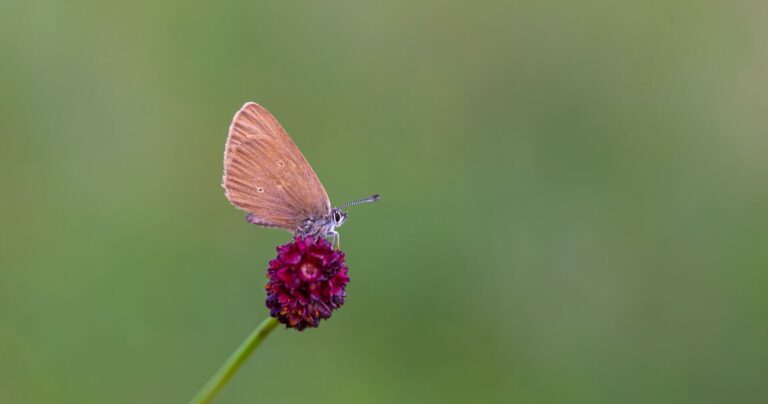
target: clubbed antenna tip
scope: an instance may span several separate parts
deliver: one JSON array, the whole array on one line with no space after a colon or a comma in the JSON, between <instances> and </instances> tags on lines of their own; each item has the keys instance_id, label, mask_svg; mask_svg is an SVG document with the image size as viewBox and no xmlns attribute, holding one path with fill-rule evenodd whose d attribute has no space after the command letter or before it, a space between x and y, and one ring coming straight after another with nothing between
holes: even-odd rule
<instances>
[{"instance_id":1,"label":"clubbed antenna tip","mask_svg":"<svg viewBox=\"0 0 768 404\"><path fill-rule=\"evenodd\" d=\"M359 204L375 202L379 200L380 199L380 195L379 194L375 194L373 195L348 202L340 206L340 208L357 205Z\"/></svg>"}]
</instances>

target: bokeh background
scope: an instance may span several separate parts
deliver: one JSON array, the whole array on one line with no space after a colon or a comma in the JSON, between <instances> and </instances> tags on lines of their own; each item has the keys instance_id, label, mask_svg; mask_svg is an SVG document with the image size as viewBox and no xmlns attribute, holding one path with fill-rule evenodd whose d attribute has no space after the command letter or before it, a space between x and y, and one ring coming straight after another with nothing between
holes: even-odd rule
<instances>
[{"instance_id":1,"label":"bokeh background","mask_svg":"<svg viewBox=\"0 0 768 404\"><path fill-rule=\"evenodd\" d=\"M337 204L378 191L381 203L353 208L341 234L351 273L347 304L316 331L276 330L219 397L219 403L683 403L766 402L768 398L768 95L768 7L765 2L639 1L545 1L413 2L329 1L325 2L2 0L0 8L0 403L179 403L186 402L264 316L264 268L288 233L251 227L225 199L220 186L223 147L230 118L245 101L255 100L271 110L294 137Z\"/></svg>"}]
</instances>

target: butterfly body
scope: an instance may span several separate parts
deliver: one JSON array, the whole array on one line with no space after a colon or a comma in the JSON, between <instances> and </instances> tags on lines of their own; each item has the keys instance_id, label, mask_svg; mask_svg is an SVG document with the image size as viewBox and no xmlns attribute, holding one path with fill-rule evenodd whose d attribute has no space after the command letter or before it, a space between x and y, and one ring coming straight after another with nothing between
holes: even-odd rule
<instances>
[{"instance_id":1,"label":"butterfly body","mask_svg":"<svg viewBox=\"0 0 768 404\"><path fill-rule=\"evenodd\" d=\"M346 213L342 212L337 208L332 209L332 214L326 217L307 217L296 230L295 234L303 236L324 236L328 237L336 233L336 228L340 227L346 217ZM342 216L344 219L338 220L336 219Z\"/></svg>"},{"instance_id":2,"label":"butterfly body","mask_svg":"<svg viewBox=\"0 0 768 404\"><path fill-rule=\"evenodd\" d=\"M265 227L282 228L296 235L330 237L337 241L339 237L336 229L344 223L348 214L337 208L332 208L327 193L306 159L274 116L258 104L249 101L236 113L229 130L224 156L224 172L222 183L227 198L235 207L249 212L245 219L250 223ZM342 206L378 200L378 194Z\"/></svg>"}]
</instances>

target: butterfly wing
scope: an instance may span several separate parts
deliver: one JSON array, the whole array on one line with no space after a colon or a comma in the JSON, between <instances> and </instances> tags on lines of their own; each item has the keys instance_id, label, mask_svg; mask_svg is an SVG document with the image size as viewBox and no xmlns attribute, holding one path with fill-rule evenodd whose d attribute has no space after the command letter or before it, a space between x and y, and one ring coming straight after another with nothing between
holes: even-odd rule
<instances>
[{"instance_id":1,"label":"butterfly wing","mask_svg":"<svg viewBox=\"0 0 768 404\"><path fill-rule=\"evenodd\" d=\"M249 101L236 114L230 127L224 155L224 172L222 184L227 198L235 207L249 212L248 221L259 225L283 228L293 232L306 217L327 217L330 213L330 201L324 188L306 159L274 116L258 104Z\"/></svg>"}]
</instances>

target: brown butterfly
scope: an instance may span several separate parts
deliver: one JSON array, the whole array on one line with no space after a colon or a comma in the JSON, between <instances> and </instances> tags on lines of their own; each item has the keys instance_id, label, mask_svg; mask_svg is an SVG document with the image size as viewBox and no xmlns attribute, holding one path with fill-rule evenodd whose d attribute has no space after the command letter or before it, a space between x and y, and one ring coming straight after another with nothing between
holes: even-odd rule
<instances>
[{"instance_id":1,"label":"brown butterfly","mask_svg":"<svg viewBox=\"0 0 768 404\"><path fill-rule=\"evenodd\" d=\"M313 236L332 237L338 246L339 236L336 229L346 221L347 213L340 208L379 200L378 194L346 203L337 208L332 208L326 191L306 159L274 116L258 104L249 101L236 113L230 126L224 154L224 173L222 183L227 198L235 207L249 212L246 218L248 222L262 226L281 228L300 236Z\"/></svg>"}]
</instances>

